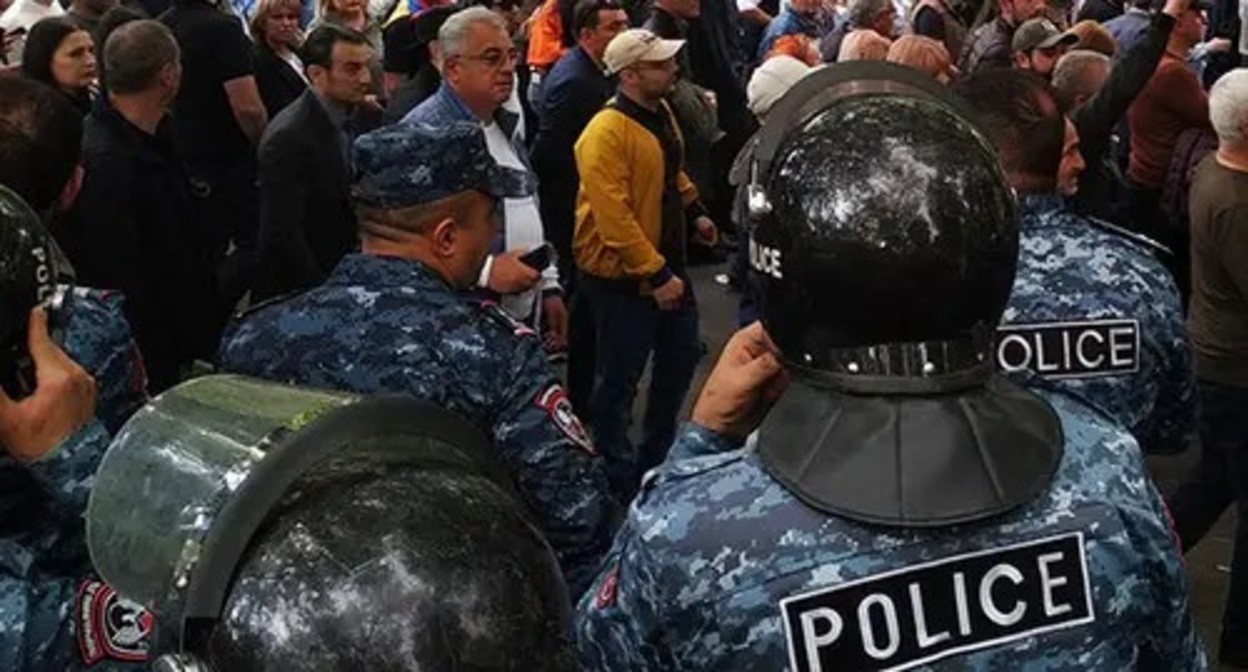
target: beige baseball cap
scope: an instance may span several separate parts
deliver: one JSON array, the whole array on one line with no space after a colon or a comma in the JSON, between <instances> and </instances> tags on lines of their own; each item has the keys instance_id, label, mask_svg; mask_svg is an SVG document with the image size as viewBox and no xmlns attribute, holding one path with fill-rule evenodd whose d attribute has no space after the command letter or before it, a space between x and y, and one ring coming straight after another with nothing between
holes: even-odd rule
<instances>
[{"instance_id":1,"label":"beige baseball cap","mask_svg":"<svg viewBox=\"0 0 1248 672\"><path fill-rule=\"evenodd\" d=\"M685 40L669 40L660 38L648 30L642 29L630 29L619 34L611 40L606 49L603 59L608 74L615 74L628 67L640 62L656 62L666 60L676 55L685 44Z\"/></svg>"}]
</instances>

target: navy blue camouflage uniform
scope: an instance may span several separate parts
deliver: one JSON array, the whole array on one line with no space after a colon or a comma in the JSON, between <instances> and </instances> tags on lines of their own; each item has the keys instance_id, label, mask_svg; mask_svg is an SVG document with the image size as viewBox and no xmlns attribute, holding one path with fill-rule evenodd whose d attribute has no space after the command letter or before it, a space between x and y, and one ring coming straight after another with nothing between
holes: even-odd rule
<instances>
[{"instance_id":1,"label":"navy blue camouflage uniform","mask_svg":"<svg viewBox=\"0 0 1248 672\"><path fill-rule=\"evenodd\" d=\"M96 418L41 459L22 465L6 455L0 456L0 467L8 489L0 518L0 669L18 671L145 669L146 665L146 637L152 627L150 616L135 605L122 601L93 576L82 523L93 476L114 434L147 399L146 379L142 363L121 309L121 295L77 288L70 299L62 343L65 353L95 378L97 389ZM110 630L104 622L109 609L127 622Z\"/></svg>"},{"instance_id":2,"label":"navy blue camouflage uniform","mask_svg":"<svg viewBox=\"0 0 1248 672\"><path fill-rule=\"evenodd\" d=\"M998 362L1007 373L1021 364L1093 403L1130 430L1145 451L1178 452L1195 432L1195 386L1190 346L1174 281L1144 242L1133 240L1069 210L1059 195L1025 195L1020 198L1020 246L1017 273L998 342ZM1066 324L1050 330L1037 348L1037 332L1023 325ZM1022 328L1009 343L1010 328Z\"/></svg>"},{"instance_id":3,"label":"navy blue camouflage uniform","mask_svg":"<svg viewBox=\"0 0 1248 672\"><path fill-rule=\"evenodd\" d=\"M537 334L511 319L495 304L475 301L460 293L435 271L413 260L357 253L344 258L321 287L249 313L227 331L218 359L225 370L280 382L364 393L409 393L457 412L491 435L525 502L559 558L573 596L584 589L609 545L619 515L608 493L603 462L574 413ZM499 169L489 154L480 128L471 122L436 128L408 122L363 135L354 146L358 181L353 190L357 202L384 209L407 208L478 188L498 197L525 189L523 173Z\"/></svg>"},{"instance_id":4,"label":"navy blue camouflage uniform","mask_svg":"<svg viewBox=\"0 0 1248 672\"><path fill-rule=\"evenodd\" d=\"M881 625L874 626L881 657L872 668L975 670L1089 670L1164 669L1189 672L1208 668L1190 613L1184 571L1161 499L1151 484L1135 442L1113 422L1061 393L1040 392L1060 416L1066 451L1051 485L1037 499L1002 516L951 528L880 528L826 515L803 503L763 470L757 453L733 448L696 426L687 426L679 444L638 496L593 589L579 603L576 635L584 670L814 670L803 650L791 651L780 601L815 591L844 588L922 563L936 563L1004 547L1079 535L1089 599L1045 605L1081 617L1050 629L958 650L986 622L972 619L959 640L957 628L926 632L908 617L891 623L902 646L890 656ZM997 583L984 598L1003 607L1023 607L1022 598ZM936 600L925 594L927 624L953 609L947 596ZM814 619L817 648L833 645L831 621ZM927 659L898 659L924 636L930 649ZM1059 579L1064 589L1083 582L1076 575ZM825 665L822 669L866 669L866 665ZM841 639L860 636L845 626Z\"/></svg>"},{"instance_id":5,"label":"navy blue camouflage uniform","mask_svg":"<svg viewBox=\"0 0 1248 672\"><path fill-rule=\"evenodd\" d=\"M431 270L412 260L359 254L344 257L325 284L296 297L255 311L229 329L219 359L224 370L286 383L367 393L404 392L446 406L489 433L512 471L520 491L560 559L571 589L583 589L609 544L613 527L602 461L570 409L565 394L536 334L508 317L496 304L471 304Z\"/></svg>"}]
</instances>

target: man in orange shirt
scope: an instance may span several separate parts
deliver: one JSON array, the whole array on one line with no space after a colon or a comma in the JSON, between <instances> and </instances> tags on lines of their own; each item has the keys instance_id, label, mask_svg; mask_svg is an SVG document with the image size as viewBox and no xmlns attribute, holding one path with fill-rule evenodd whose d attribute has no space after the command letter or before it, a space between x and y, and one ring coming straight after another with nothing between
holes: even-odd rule
<instances>
[{"instance_id":1,"label":"man in orange shirt","mask_svg":"<svg viewBox=\"0 0 1248 672\"><path fill-rule=\"evenodd\" d=\"M528 99L532 109L539 112L542 108L542 85L547 74L569 45L565 45L561 4L568 4L557 0L545 0L529 20L529 40L526 56L526 62L530 71Z\"/></svg>"}]
</instances>

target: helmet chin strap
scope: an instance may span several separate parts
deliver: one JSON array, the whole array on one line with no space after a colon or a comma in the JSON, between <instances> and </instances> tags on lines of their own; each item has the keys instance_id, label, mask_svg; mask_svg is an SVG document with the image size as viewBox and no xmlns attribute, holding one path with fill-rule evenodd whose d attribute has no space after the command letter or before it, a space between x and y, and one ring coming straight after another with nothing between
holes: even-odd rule
<instances>
[{"instance_id":1,"label":"helmet chin strap","mask_svg":"<svg viewBox=\"0 0 1248 672\"><path fill-rule=\"evenodd\" d=\"M796 362L792 356L786 356L786 364L813 385L851 394L889 395L921 395L949 393L983 385L993 371L992 353L993 331L988 325L979 324L966 335L950 339L823 349L810 347Z\"/></svg>"}]
</instances>

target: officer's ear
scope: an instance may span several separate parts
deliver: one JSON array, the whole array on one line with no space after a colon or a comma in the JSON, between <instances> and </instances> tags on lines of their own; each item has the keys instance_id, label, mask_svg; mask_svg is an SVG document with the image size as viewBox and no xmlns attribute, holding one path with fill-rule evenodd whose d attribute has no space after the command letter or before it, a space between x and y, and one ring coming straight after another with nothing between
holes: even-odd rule
<instances>
[{"instance_id":1,"label":"officer's ear","mask_svg":"<svg viewBox=\"0 0 1248 672\"><path fill-rule=\"evenodd\" d=\"M438 257L448 257L455 256L461 235L460 228L453 217L447 216L431 224L428 235L435 253Z\"/></svg>"}]
</instances>

